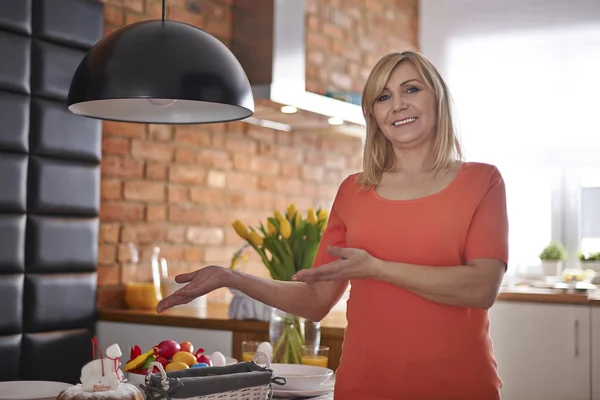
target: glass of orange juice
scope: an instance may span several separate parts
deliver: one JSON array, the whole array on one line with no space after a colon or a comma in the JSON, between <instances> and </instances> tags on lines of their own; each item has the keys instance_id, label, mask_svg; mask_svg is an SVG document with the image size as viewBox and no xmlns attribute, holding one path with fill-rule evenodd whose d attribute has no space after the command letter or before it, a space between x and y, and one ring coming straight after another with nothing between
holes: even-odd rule
<instances>
[{"instance_id":1,"label":"glass of orange juice","mask_svg":"<svg viewBox=\"0 0 600 400\"><path fill-rule=\"evenodd\" d=\"M252 361L253 358L257 351L258 345L259 347L260 342L256 341L243 341L242 344L242 362L247 362Z\"/></svg>"},{"instance_id":2,"label":"glass of orange juice","mask_svg":"<svg viewBox=\"0 0 600 400\"><path fill-rule=\"evenodd\" d=\"M329 351L329 347L325 346L302 346L302 356L301 360L302 364L306 365L317 366L327 368L328 364Z\"/></svg>"}]
</instances>

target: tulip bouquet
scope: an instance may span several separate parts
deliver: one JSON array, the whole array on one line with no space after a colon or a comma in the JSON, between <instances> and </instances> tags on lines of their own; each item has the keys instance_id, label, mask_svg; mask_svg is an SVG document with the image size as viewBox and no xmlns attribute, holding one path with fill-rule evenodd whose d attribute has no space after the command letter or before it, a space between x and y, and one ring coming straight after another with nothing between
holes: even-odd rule
<instances>
[{"instance_id":1,"label":"tulip bouquet","mask_svg":"<svg viewBox=\"0 0 600 400\"><path fill-rule=\"evenodd\" d=\"M311 268L323 233L327 225L328 211L320 208L316 210L309 208L305 219L292 203L283 214L277 210L272 217L267 218L266 224L260 223L259 227L251 227L238 220L234 221L232 225L238 235L245 240L258 254L274 280L289 281L295 273L303 269ZM302 356L301 347L305 344L304 323L299 317L289 314L278 312L276 317L281 321L282 329L271 329L277 332L276 337L271 338L274 347L273 354L275 362L299 364Z\"/></svg>"}]
</instances>

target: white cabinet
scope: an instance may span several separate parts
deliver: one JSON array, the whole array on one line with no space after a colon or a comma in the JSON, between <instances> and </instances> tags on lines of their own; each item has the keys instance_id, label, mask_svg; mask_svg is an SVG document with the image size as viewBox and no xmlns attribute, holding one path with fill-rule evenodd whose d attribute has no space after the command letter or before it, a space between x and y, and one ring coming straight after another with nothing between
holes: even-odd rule
<instances>
[{"instance_id":1,"label":"white cabinet","mask_svg":"<svg viewBox=\"0 0 600 400\"><path fill-rule=\"evenodd\" d=\"M591 320L590 316L591 308L587 306L498 301L490 310L491 334L500 375L503 381L502 400L591 400L591 394Z\"/></svg>"},{"instance_id":2,"label":"white cabinet","mask_svg":"<svg viewBox=\"0 0 600 400\"><path fill-rule=\"evenodd\" d=\"M97 336L101 345L105 348L114 343L118 343L125 358L122 362L127 361L129 356L129 349L135 345L139 345L143 352L150 350L153 346L164 340L170 339L178 342L189 341L197 348L204 348L206 353L210 354L215 351L221 351L225 356L232 357L232 331L226 331L176 327L114 322L98 321L96 325L97 332Z\"/></svg>"},{"instance_id":3,"label":"white cabinet","mask_svg":"<svg viewBox=\"0 0 600 400\"><path fill-rule=\"evenodd\" d=\"M592 400L600 400L600 307L595 306L591 308L592 331L592 367L591 371L592 381Z\"/></svg>"}]
</instances>

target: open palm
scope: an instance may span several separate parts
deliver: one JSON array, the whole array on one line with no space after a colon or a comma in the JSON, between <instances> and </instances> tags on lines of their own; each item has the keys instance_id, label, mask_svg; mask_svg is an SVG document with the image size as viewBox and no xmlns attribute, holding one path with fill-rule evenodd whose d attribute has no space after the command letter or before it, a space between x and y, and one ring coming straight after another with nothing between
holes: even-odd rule
<instances>
[{"instance_id":1,"label":"open palm","mask_svg":"<svg viewBox=\"0 0 600 400\"><path fill-rule=\"evenodd\" d=\"M160 301L157 308L158 313L175 306L188 303L196 298L207 294L215 290L225 286L228 276L230 271L222 267L212 265L192 272L178 275L174 278L177 283L188 283L183 288L179 289L169 296Z\"/></svg>"}]
</instances>

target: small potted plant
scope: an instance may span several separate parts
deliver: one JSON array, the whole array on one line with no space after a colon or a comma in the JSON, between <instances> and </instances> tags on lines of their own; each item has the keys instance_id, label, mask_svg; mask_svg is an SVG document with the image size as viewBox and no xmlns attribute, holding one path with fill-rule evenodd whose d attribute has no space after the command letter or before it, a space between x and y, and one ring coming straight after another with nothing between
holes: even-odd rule
<instances>
[{"instance_id":1,"label":"small potted plant","mask_svg":"<svg viewBox=\"0 0 600 400\"><path fill-rule=\"evenodd\" d=\"M581 253L579 254L579 258L582 270L590 269L600 274L600 252L596 252L594 253L588 253L588 256Z\"/></svg>"},{"instance_id":2,"label":"small potted plant","mask_svg":"<svg viewBox=\"0 0 600 400\"><path fill-rule=\"evenodd\" d=\"M560 276L563 266L563 262L566 258L567 254L566 250L561 243L556 241L552 241L546 246L539 256L542 262L542 271L545 276Z\"/></svg>"}]
</instances>

